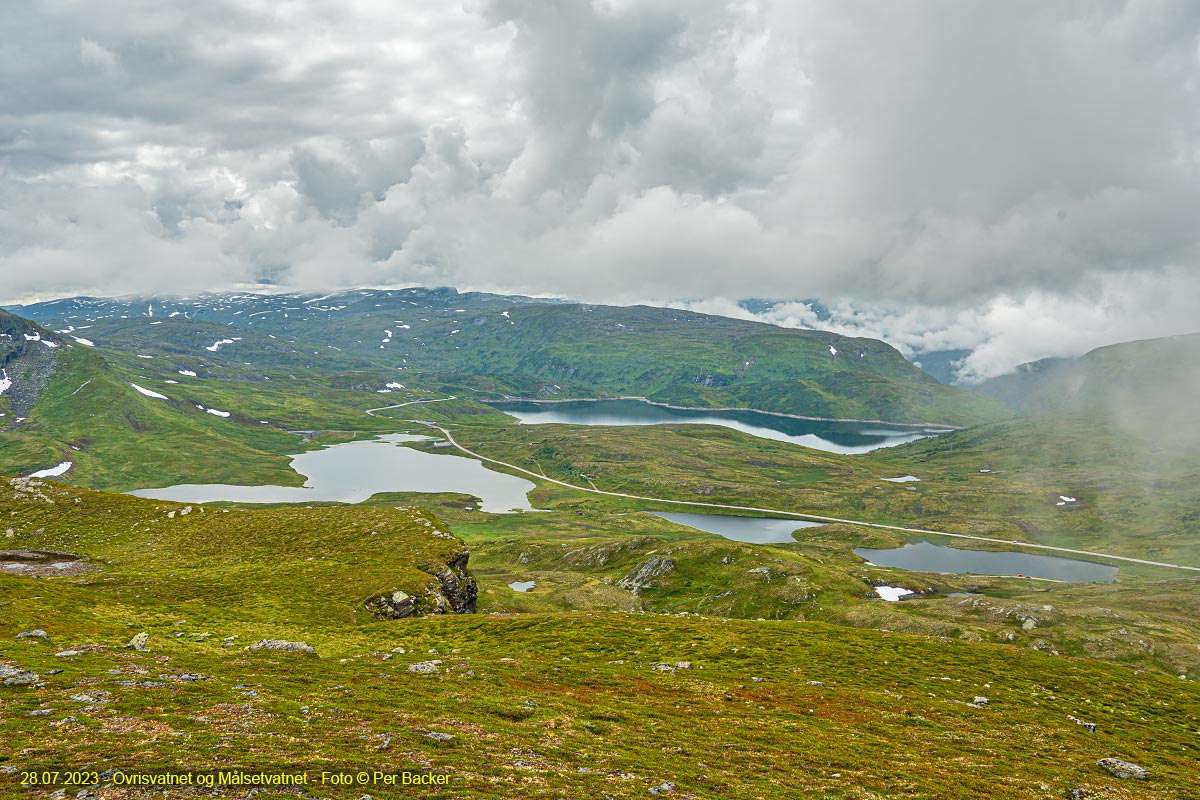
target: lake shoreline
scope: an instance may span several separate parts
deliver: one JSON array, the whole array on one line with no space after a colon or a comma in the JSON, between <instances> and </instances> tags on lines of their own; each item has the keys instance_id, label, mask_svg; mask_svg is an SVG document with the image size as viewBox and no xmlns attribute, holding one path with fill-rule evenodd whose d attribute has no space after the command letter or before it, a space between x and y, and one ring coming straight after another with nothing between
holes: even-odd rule
<instances>
[{"instance_id":1,"label":"lake shoreline","mask_svg":"<svg viewBox=\"0 0 1200 800\"><path fill-rule=\"evenodd\" d=\"M487 405L522 402L527 403L550 403L599 402L609 400L633 400L668 409L684 411L747 412L806 421L864 423L888 425L905 428L928 428L949 431L963 430L964 426L956 426L929 422L907 423L889 421L877 419L835 418L800 415L742 407L692 407L675 405L652 400L641 396L622 396L591 398L527 398L510 396L502 399L478 401Z\"/></svg>"}]
</instances>

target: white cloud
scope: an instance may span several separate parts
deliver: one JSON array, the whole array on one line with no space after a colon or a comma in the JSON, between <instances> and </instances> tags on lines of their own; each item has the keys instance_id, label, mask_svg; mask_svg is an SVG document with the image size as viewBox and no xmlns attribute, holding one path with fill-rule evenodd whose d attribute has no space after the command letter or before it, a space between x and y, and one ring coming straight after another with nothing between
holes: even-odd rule
<instances>
[{"instance_id":1,"label":"white cloud","mask_svg":"<svg viewBox=\"0 0 1200 800\"><path fill-rule=\"evenodd\" d=\"M427 283L612 300L761 297L844 298L829 324L884 336L906 350L975 347L963 374L981 377L1014 360L1076 348L1113 332L1138 337L1184 325L1177 292L1196 283L1200 244L1192 212L1200 203L1200 62L1195 58L1200 12L1192 3L1138 2L1092 5L911 2L694 4L676 0L473 2L469 6L320 1L286 7L262 0L154 7L118 0L102 10L77 2L16 4L9 22L24 33L0 54L0 269L8 297L91 292L188 291L269 280L300 288ZM804 322L804 310L783 308L775 316Z\"/></svg>"}]
</instances>

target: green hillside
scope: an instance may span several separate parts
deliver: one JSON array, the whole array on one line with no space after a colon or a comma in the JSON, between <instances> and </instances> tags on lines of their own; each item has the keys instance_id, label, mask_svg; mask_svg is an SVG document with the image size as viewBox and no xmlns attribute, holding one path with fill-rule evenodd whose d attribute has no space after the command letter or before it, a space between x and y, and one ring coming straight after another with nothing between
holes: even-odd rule
<instances>
[{"instance_id":1,"label":"green hillside","mask_svg":"<svg viewBox=\"0 0 1200 800\"><path fill-rule=\"evenodd\" d=\"M965 424L1006 416L1001 405L968 392L944 386L906 361L895 349L877 340L848 338L829 333L782 328L758 323L661 308L538 304L440 322L436 329L415 332L421 343L407 348L406 361L412 368L491 378L494 385L473 383L494 392L524 393L535 387L537 396L642 396L664 403L702 407L745 407L817 417L876 419L889 421Z\"/></svg>"},{"instance_id":2,"label":"green hillside","mask_svg":"<svg viewBox=\"0 0 1200 800\"><path fill-rule=\"evenodd\" d=\"M311 770L408 772L444 775L446 784L420 789L423 798L507 797L940 798L1113 797L1171 800L1192 797L1199 785L1194 722L1200 715L1200 690L1174 678L1022 648L791 621L730 620L707 616L604 613L448 614L387 621L367 611L367 601L382 592L437 595L448 569L464 588L463 547L435 518L411 506L243 511L162 503L19 480L0 485L0 513L8 520L10 548L55 550L58 562L82 565L59 578L0 569L0 663L12 679L0 688L0 780L14 797L20 771ZM306 796L330 800L410 796L381 784L306 786ZM173 788L170 797L246 797L247 787ZM1116 778L1098 763L1112 757L1135 763L1150 771L1143 780ZM114 787L112 772L87 782L103 797L140 796ZM306 643L314 653L249 648L267 639ZM254 796L275 800L296 794L259 788ZM29 797L47 797L62 784L29 790ZM125 647L144 631L146 651ZM956 779L947 783L944 765L953 763Z\"/></svg>"}]
</instances>

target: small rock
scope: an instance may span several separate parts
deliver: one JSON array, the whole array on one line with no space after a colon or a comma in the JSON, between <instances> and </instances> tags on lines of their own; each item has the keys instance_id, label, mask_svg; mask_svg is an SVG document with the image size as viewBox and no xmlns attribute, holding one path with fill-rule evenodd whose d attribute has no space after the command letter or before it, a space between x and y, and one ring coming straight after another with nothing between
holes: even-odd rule
<instances>
[{"instance_id":1,"label":"small rock","mask_svg":"<svg viewBox=\"0 0 1200 800\"><path fill-rule=\"evenodd\" d=\"M449 742L454 738L452 735L441 732L431 731L423 734L425 738L428 738L438 742Z\"/></svg>"},{"instance_id":2,"label":"small rock","mask_svg":"<svg viewBox=\"0 0 1200 800\"><path fill-rule=\"evenodd\" d=\"M48 639L48 635L43 629L36 629L28 631L21 632L16 635L17 639L33 638Z\"/></svg>"},{"instance_id":3,"label":"small rock","mask_svg":"<svg viewBox=\"0 0 1200 800\"><path fill-rule=\"evenodd\" d=\"M54 653L55 657L63 658L76 656L82 654L82 651L69 649Z\"/></svg>"},{"instance_id":4,"label":"small rock","mask_svg":"<svg viewBox=\"0 0 1200 800\"><path fill-rule=\"evenodd\" d=\"M825 685L823 681L810 680L805 683L810 686L823 686Z\"/></svg>"},{"instance_id":5,"label":"small rock","mask_svg":"<svg viewBox=\"0 0 1200 800\"><path fill-rule=\"evenodd\" d=\"M28 716L47 716L53 712L49 709L38 709L28 713Z\"/></svg>"},{"instance_id":6,"label":"small rock","mask_svg":"<svg viewBox=\"0 0 1200 800\"><path fill-rule=\"evenodd\" d=\"M1110 757L1099 760L1098 764L1115 777L1126 779L1146 779L1149 775L1149 771L1138 765L1115 758Z\"/></svg>"},{"instance_id":7,"label":"small rock","mask_svg":"<svg viewBox=\"0 0 1200 800\"><path fill-rule=\"evenodd\" d=\"M55 675L60 674L64 671L61 669L53 669L45 671L47 675Z\"/></svg>"},{"instance_id":8,"label":"small rock","mask_svg":"<svg viewBox=\"0 0 1200 800\"><path fill-rule=\"evenodd\" d=\"M144 631L135 635L126 646L126 648L138 651L144 651L148 649L147 646L149 637L148 633Z\"/></svg>"},{"instance_id":9,"label":"small rock","mask_svg":"<svg viewBox=\"0 0 1200 800\"><path fill-rule=\"evenodd\" d=\"M297 652L316 655L316 650L304 642L292 642L279 639L263 639L248 646L247 650L271 650L287 652Z\"/></svg>"},{"instance_id":10,"label":"small rock","mask_svg":"<svg viewBox=\"0 0 1200 800\"><path fill-rule=\"evenodd\" d=\"M677 785L672 782L667 781L657 786L653 786L649 788L649 793L653 795L666 794L675 794L678 790Z\"/></svg>"},{"instance_id":11,"label":"small rock","mask_svg":"<svg viewBox=\"0 0 1200 800\"><path fill-rule=\"evenodd\" d=\"M975 696L972 702L976 705L983 706L988 705L989 701L988 697L980 696Z\"/></svg>"},{"instance_id":12,"label":"small rock","mask_svg":"<svg viewBox=\"0 0 1200 800\"><path fill-rule=\"evenodd\" d=\"M1036 620L1032 617L1027 619L1023 622L1022 627L1025 630L1032 630L1037 627Z\"/></svg>"},{"instance_id":13,"label":"small rock","mask_svg":"<svg viewBox=\"0 0 1200 800\"><path fill-rule=\"evenodd\" d=\"M422 674L427 674L438 673L439 669L438 665L441 663L441 659L414 663L407 667L407 672Z\"/></svg>"}]
</instances>

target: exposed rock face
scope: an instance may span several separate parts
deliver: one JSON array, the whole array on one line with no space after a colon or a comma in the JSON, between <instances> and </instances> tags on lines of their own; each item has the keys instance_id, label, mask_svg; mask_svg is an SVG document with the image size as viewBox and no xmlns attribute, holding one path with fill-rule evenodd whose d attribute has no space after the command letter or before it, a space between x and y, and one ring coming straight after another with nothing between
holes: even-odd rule
<instances>
[{"instance_id":1,"label":"exposed rock face","mask_svg":"<svg viewBox=\"0 0 1200 800\"><path fill-rule=\"evenodd\" d=\"M454 614L475 613L478 589L474 577L466 570L470 551L465 551L449 561L446 570L438 574L440 593Z\"/></svg>"},{"instance_id":2,"label":"exposed rock face","mask_svg":"<svg viewBox=\"0 0 1200 800\"><path fill-rule=\"evenodd\" d=\"M1099 759L1099 765L1116 777L1126 779L1146 779L1149 775L1149 771L1138 765L1115 758L1110 758Z\"/></svg>"},{"instance_id":3,"label":"exposed rock face","mask_svg":"<svg viewBox=\"0 0 1200 800\"><path fill-rule=\"evenodd\" d=\"M247 649L250 650L264 650L262 649L290 652L298 652L315 655L316 650L304 642L291 642L279 639L264 639L250 645Z\"/></svg>"},{"instance_id":4,"label":"exposed rock face","mask_svg":"<svg viewBox=\"0 0 1200 800\"><path fill-rule=\"evenodd\" d=\"M387 619L401 619L415 615L416 609L414 598L402 591L396 591L389 595L385 594L369 599L366 604L367 608L375 615Z\"/></svg>"},{"instance_id":5,"label":"exposed rock face","mask_svg":"<svg viewBox=\"0 0 1200 800\"><path fill-rule=\"evenodd\" d=\"M618 586L636 594L643 590L654 586L653 580L675 569L674 562L668 557L651 556L636 569L626 574L617 582Z\"/></svg>"},{"instance_id":6,"label":"exposed rock face","mask_svg":"<svg viewBox=\"0 0 1200 800\"><path fill-rule=\"evenodd\" d=\"M460 614L475 613L478 591L476 581L467 569L470 552L465 550L446 561L444 569L431 573L433 580L426 586L423 594L414 596L402 590L385 592L370 598L365 602L366 609L374 615L386 619L401 619L409 617L451 613Z\"/></svg>"}]
</instances>

